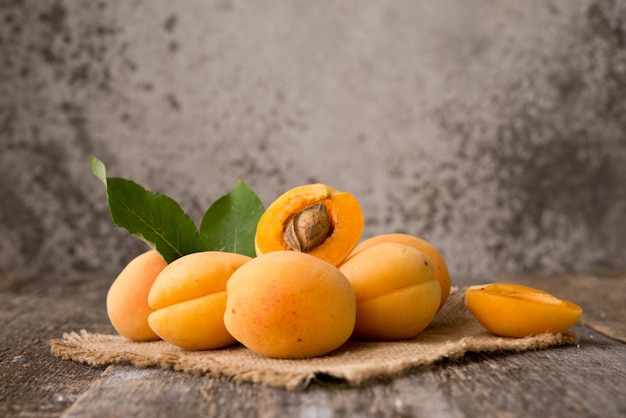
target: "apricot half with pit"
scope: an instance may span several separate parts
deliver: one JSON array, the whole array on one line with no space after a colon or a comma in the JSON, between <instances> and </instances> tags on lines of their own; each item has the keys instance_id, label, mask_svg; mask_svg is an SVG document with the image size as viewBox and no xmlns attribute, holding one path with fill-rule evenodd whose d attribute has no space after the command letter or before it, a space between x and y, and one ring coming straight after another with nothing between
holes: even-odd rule
<instances>
[{"instance_id":1,"label":"apricot half with pit","mask_svg":"<svg viewBox=\"0 0 626 418\"><path fill-rule=\"evenodd\" d=\"M558 298L547 292L537 289L521 285L501 283L470 286L466 289L465 298L465 305L477 320L481 324L495 335L506 337L523 337L547 333L562 333L577 323L582 313L582 309L574 303Z\"/></svg>"},{"instance_id":2,"label":"apricot half with pit","mask_svg":"<svg viewBox=\"0 0 626 418\"><path fill-rule=\"evenodd\" d=\"M414 337L428 326L438 310L441 298L441 288L438 281L434 278L434 266L431 260L422 252L409 245L387 242L383 242L364 249L351 256L338 267L351 283L355 292L357 303L357 310L354 337L372 340L400 340Z\"/></svg>"},{"instance_id":3,"label":"apricot half with pit","mask_svg":"<svg viewBox=\"0 0 626 418\"><path fill-rule=\"evenodd\" d=\"M449 296L451 289L451 278L444 258L437 248L427 241L418 237L412 235L401 233L390 233L388 234L377 235L363 241L352 251L351 256L374 245L385 242L393 242L411 246L422 252L432 261L434 268L434 277L439 283L441 287L441 299L439 309L441 309Z\"/></svg>"},{"instance_id":4,"label":"apricot half with pit","mask_svg":"<svg viewBox=\"0 0 626 418\"><path fill-rule=\"evenodd\" d=\"M361 207L354 195L336 190L324 184L309 184L290 189L273 202L260 218L255 237L256 254L260 255L274 251L281 251L285 250L306 253L336 266L347 257L360 240L364 225L364 219Z\"/></svg>"},{"instance_id":5,"label":"apricot half with pit","mask_svg":"<svg viewBox=\"0 0 626 418\"><path fill-rule=\"evenodd\" d=\"M258 354L273 358L301 358L321 356L336 349L349 339L355 323L356 305L354 292L348 280L336 267L320 259L304 253L291 251L274 251L260 256L247 263L235 272L227 283L228 298L224 319L227 330L242 344Z\"/></svg>"},{"instance_id":6,"label":"apricot half with pit","mask_svg":"<svg viewBox=\"0 0 626 418\"><path fill-rule=\"evenodd\" d=\"M234 272L252 258L247 256L233 253L216 251L207 251L188 254L173 261L158 275L149 293L148 302L153 311L148 318L150 327L164 340L178 347L189 350L200 350L220 348L236 343L234 339L226 329L223 320L226 304L226 283Z\"/></svg>"}]
</instances>

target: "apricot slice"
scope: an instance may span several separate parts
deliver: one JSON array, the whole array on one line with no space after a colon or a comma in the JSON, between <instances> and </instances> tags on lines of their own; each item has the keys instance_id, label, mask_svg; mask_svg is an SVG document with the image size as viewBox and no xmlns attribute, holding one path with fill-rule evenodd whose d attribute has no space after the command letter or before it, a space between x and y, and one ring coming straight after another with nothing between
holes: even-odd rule
<instances>
[{"instance_id":1,"label":"apricot slice","mask_svg":"<svg viewBox=\"0 0 626 418\"><path fill-rule=\"evenodd\" d=\"M148 318L150 327L164 340L174 345L187 350L202 350L226 347L236 342L226 329L223 320L227 299L226 284L233 273L252 258L247 256L233 253L216 251L207 251L188 254L179 258L168 265L157 277L149 293L148 302L153 311Z\"/></svg>"},{"instance_id":2,"label":"apricot slice","mask_svg":"<svg viewBox=\"0 0 626 418\"><path fill-rule=\"evenodd\" d=\"M256 254L261 255L269 252L286 250L306 253L336 266L347 257L357 244L363 232L364 220L362 210L356 198L350 193L338 191L324 184L309 184L294 188L284 193L269 206L260 219L257 228L255 239Z\"/></svg>"},{"instance_id":3,"label":"apricot slice","mask_svg":"<svg viewBox=\"0 0 626 418\"><path fill-rule=\"evenodd\" d=\"M574 303L558 298L542 290L515 284L495 283L491 284L470 286L466 289L465 298L465 304L468 309L481 324L495 335L506 337L523 337L545 333L562 333L577 323L582 313L582 309Z\"/></svg>"},{"instance_id":4,"label":"apricot slice","mask_svg":"<svg viewBox=\"0 0 626 418\"><path fill-rule=\"evenodd\" d=\"M423 252L434 264L434 276L441 286L441 299L439 309L441 309L449 296L451 288L451 278L444 258L441 254L438 249L428 242L420 238L408 234L398 233L389 233L375 236L367 239L362 242L352 251L351 256L365 249L377 244L384 242L393 242L411 246Z\"/></svg>"},{"instance_id":5,"label":"apricot slice","mask_svg":"<svg viewBox=\"0 0 626 418\"><path fill-rule=\"evenodd\" d=\"M148 317L153 311L148 304L148 295L153 284L159 274L168 264L156 250L150 250L139 255L129 262L112 283L107 293L106 302L107 314L111 323L119 334L133 341L146 341L159 339L159 336L149 327Z\"/></svg>"},{"instance_id":6,"label":"apricot slice","mask_svg":"<svg viewBox=\"0 0 626 418\"><path fill-rule=\"evenodd\" d=\"M353 289L346 277L334 266L308 254L294 251L274 251L259 256L238 269L227 283L228 296L224 320L227 330L242 344L258 354L273 358L303 358L320 356L335 350L348 340L354 328L356 311L356 301Z\"/></svg>"},{"instance_id":7,"label":"apricot slice","mask_svg":"<svg viewBox=\"0 0 626 418\"><path fill-rule=\"evenodd\" d=\"M357 307L355 327L353 335L358 338L373 340L400 340L414 337L428 326L437 312L441 298L441 288L438 281L434 278L434 267L432 262L425 254L411 246L388 242L382 242L362 250L348 258L339 268L346 276L352 285L356 295Z\"/></svg>"}]
</instances>

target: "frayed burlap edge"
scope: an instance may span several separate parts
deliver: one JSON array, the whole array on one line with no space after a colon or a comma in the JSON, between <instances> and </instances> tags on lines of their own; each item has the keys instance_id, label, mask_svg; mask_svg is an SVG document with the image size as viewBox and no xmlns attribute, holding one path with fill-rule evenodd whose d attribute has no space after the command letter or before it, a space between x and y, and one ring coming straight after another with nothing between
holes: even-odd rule
<instances>
[{"instance_id":1,"label":"frayed burlap edge","mask_svg":"<svg viewBox=\"0 0 626 418\"><path fill-rule=\"evenodd\" d=\"M62 359L85 363L92 366L104 366L114 364L130 364L136 367L156 367L201 375L231 378L238 382L257 383L290 389L302 388L317 376L335 379L351 385L358 385L371 380L394 377L417 367L435 363L445 359L457 359L469 352L517 352L549 348L555 346L576 344L578 338L574 333L546 334L523 338L503 338L492 335L476 322L463 305L464 291L454 292L428 328L411 340L390 342L367 342L350 340L337 350L326 356L298 360L265 358L240 345L218 350L196 351L185 351L163 341L143 342L132 342L120 336L92 333L85 331L65 333L62 339L51 340L51 352Z\"/></svg>"}]
</instances>

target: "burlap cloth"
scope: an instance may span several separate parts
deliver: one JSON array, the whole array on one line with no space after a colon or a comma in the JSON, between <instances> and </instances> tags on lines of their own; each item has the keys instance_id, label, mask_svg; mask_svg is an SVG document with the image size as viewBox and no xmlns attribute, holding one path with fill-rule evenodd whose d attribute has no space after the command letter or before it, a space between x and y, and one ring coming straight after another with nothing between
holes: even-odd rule
<instances>
[{"instance_id":1,"label":"burlap cloth","mask_svg":"<svg viewBox=\"0 0 626 418\"><path fill-rule=\"evenodd\" d=\"M62 339L51 340L52 353L61 358L98 366L129 363L137 367L154 367L167 368L199 375L226 376L240 382L251 382L293 389L305 387L312 379L329 379L355 385L374 379L389 378L423 365L431 364L441 360L458 358L469 352L517 352L554 346L575 344L578 338L574 333L549 334L517 339L496 337L485 330L464 307L463 290L453 292L447 302L428 328L413 339L395 342L377 342L349 341L329 355L310 359L290 360L265 358L240 345L225 349L193 352L180 349L163 341L145 342L132 342L120 336L90 333L84 330L64 334Z\"/></svg>"}]
</instances>

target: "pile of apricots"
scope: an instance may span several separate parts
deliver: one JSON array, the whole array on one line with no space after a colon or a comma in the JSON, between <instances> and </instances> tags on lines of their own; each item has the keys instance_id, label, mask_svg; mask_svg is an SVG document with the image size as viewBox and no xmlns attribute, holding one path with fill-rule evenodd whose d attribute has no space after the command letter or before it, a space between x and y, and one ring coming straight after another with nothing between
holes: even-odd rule
<instances>
[{"instance_id":1,"label":"pile of apricots","mask_svg":"<svg viewBox=\"0 0 626 418\"><path fill-rule=\"evenodd\" d=\"M374 341L404 340L415 337L429 325L450 294L451 282L445 260L435 247L419 237L397 233L380 235L361 241L365 218L355 196L321 184L308 184L287 191L269 206L258 223L255 239L256 257L217 251L205 251L185 255L168 264L154 249L139 255L124 268L109 289L106 303L109 319L119 334L133 341L148 341L160 339L186 350L203 350L225 348L238 342L261 355L273 358L305 358L325 355L338 348L351 338ZM538 290L514 285L495 284L468 287L464 303L479 322L495 335L519 337L547 332L562 333L578 321L582 310L578 306Z\"/></svg>"}]
</instances>

